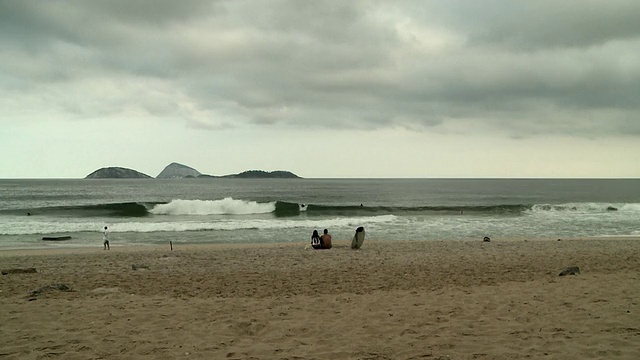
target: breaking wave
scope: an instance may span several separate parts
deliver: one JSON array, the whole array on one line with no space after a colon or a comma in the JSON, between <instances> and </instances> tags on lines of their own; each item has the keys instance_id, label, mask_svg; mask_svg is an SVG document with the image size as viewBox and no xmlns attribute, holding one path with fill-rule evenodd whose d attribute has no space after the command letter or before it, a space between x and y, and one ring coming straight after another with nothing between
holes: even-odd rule
<instances>
[{"instance_id":1,"label":"breaking wave","mask_svg":"<svg viewBox=\"0 0 640 360\"><path fill-rule=\"evenodd\" d=\"M477 205L432 205L403 207L397 206L337 205L303 204L283 201L260 202L235 199L228 197L220 200L190 200L176 199L166 203L151 203L131 202L49 207L30 209L5 210L0 212L12 215L25 215L71 217L126 217L134 218L152 215L161 216L196 216L219 215L247 215L270 214L278 218L305 216L312 217L358 217L388 215L435 215L440 216L464 214L469 215L503 215L508 216L554 214L594 214L611 213L640 214L640 203L573 203L551 204L499 204Z\"/></svg>"},{"instance_id":2,"label":"breaking wave","mask_svg":"<svg viewBox=\"0 0 640 360\"><path fill-rule=\"evenodd\" d=\"M276 209L276 202L260 203L253 201L237 200L229 197L221 200L174 200L166 204L158 204L149 212L156 215L241 215L271 213Z\"/></svg>"},{"instance_id":3,"label":"breaking wave","mask_svg":"<svg viewBox=\"0 0 640 360\"><path fill-rule=\"evenodd\" d=\"M640 204L634 203L566 203L562 204L537 204L532 206L528 212L533 213L561 212L580 213L588 214L589 213L622 212L635 212L640 213Z\"/></svg>"}]
</instances>

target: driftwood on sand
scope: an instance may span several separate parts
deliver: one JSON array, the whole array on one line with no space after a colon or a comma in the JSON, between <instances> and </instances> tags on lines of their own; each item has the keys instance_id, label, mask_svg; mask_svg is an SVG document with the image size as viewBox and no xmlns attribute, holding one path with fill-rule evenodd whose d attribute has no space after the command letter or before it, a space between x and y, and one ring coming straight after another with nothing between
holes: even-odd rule
<instances>
[{"instance_id":1,"label":"driftwood on sand","mask_svg":"<svg viewBox=\"0 0 640 360\"><path fill-rule=\"evenodd\" d=\"M33 273L37 273L37 270L34 268L15 268L13 269L6 269L1 271L2 275L15 274Z\"/></svg>"},{"instance_id":2,"label":"driftwood on sand","mask_svg":"<svg viewBox=\"0 0 640 360\"><path fill-rule=\"evenodd\" d=\"M46 236L41 238L44 241L62 241L69 240L73 237L69 236Z\"/></svg>"},{"instance_id":3,"label":"driftwood on sand","mask_svg":"<svg viewBox=\"0 0 640 360\"><path fill-rule=\"evenodd\" d=\"M32 296L36 296L46 291L53 290L55 290L67 292L71 291L71 288L65 284L51 284L39 288L35 290L31 291L30 295Z\"/></svg>"}]
</instances>

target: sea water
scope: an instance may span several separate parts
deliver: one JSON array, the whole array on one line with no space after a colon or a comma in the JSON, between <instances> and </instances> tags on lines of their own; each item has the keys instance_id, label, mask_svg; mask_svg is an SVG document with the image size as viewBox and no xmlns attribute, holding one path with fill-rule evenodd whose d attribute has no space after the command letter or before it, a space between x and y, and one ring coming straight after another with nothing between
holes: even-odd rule
<instances>
[{"instance_id":1,"label":"sea water","mask_svg":"<svg viewBox=\"0 0 640 360\"><path fill-rule=\"evenodd\" d=\"M108 225L112 246L158 244L239 243L308 242L313 230L329 229L336 240L350 240L358 226L365 226L367 239L390 241L399 240L478 240L484 237L518 239L630 236L640 236L640 180L634 179L252 179L220 179L199 178L168 180L153 179L65 180L0 180L0 249L102 246L102 229ZM43 236L71 236L71 240L55 242L42 241Z\"/></svg>"}]
</instances>

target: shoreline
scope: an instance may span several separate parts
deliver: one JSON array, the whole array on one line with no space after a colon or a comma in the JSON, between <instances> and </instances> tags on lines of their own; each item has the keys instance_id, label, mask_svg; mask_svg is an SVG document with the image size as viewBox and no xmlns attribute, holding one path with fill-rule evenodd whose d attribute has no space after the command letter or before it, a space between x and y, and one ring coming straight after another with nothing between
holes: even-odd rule
<instances>
[{"instance_id":1,"label":"shoreline","mask_svg":"<svg viewBox=\"0 0 640 360\"><path fill-rule=\"evenodd\" d=\"M59 246L51 245L47 247L31 247L17 248L0 246L0 256L25 255L32 254L37 255L75 253L82 254L95 252L99 250L104 251L101 243L96 241L96 245L73 245L69 246L63 245ZM265 248L282 247L296 247L305 248L308 243L297 241L284 241L280 242L257 242L253 243L241 242L186 243L173 242L173 251L203 249L218 249L254 247ZM536 242L559 241L589 241L600 240L604 241L635 240L640 241L640 235L612 235L610 236L576 237L572 238L529 238L519 237L491 239L490 243ZM132 243L123 244L112 243L111 248L115 251L158 251L171 250L171 245L167 243L162 245L158 244ZM431 243L447 242L482 243L483 239L425 240L374 240L366 239L365 243L377 243L390 245L408 243L420 243L424 242ZM351 240L334 240L334 250L344 248L349 249Z\"/></svg>"},{"instance_id":2,"label":"shoreline","mask_svg":"<svg viewBox=\"0 0 640 360\"><path fill-rule=\"evenodd\" d=\"M386 241L366 240L361 250L350 250L348 241L338 240L334 249L318 251L304 248L307 243L233 244L183 245L171 252L168 246L131 246L104 251L100 248L37 252L0 252L0 269L36 267L36 274L12 274L0 277L0 314L3 354L6 359L32 359L55 356L71 359L101 358L286 359L405 359L602 358L637 359L640 313L640 239L505 240L480 241ZM557 276L567 266L580 266L579 276ZM71 291L46 288L51 284L65 284Z\"/></svg>"}]
</instances>

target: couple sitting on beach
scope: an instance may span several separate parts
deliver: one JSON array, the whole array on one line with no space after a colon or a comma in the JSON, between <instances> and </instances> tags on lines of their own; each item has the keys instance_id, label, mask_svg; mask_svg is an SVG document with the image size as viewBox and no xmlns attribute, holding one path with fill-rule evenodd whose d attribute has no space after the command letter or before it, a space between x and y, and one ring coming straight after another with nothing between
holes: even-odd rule
<instances>
[{"instance_id":1,"label":"couple sitting on beach","mask_svg":"<svg viewBox=\"0 0 640 360\"><path fill-rule=\"evenodd\" d=\"M311 244L312 248L317 250L322 249L331 249L332 245L331 241L332 237L329 233L327 229L324 229L324 234L320 237L317 230L314 230L311 239Z\"/></svg>"}]
</instances>

